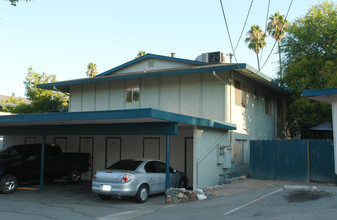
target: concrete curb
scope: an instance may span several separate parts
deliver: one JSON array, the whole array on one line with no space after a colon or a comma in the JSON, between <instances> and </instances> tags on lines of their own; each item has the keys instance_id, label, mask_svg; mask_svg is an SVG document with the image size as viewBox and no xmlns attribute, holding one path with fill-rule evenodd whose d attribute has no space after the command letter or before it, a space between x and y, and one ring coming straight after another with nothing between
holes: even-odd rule
<instances>
[{"instance_id":1,"label":"concrete curb","mask_svg":"<svg viewBox=\"0 0 337 220\"><path fill-rule=\"evenodd\" d=\"M318 191L318 188L315 186L311 186L295 185L284 185L283 189L286 190L291 190L306 191L310 191L314 192Z\"/></svg>"}]
</instances>

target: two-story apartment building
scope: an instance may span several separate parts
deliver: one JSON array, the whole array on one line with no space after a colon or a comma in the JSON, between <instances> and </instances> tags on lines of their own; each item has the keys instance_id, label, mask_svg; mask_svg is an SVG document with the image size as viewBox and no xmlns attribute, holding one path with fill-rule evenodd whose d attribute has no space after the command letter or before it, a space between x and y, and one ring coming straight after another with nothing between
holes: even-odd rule
<instances>
[{"instance_id":1,"label":"two-story apartment building","mask_svg":"<svg viewBox=\"0 0 337 220\"><path fill-rule=\"evenodd\" d=\"M90 180L94 171L105 168L112 163L121 159L141 157L152 158L168 161L173 168L186 172L190 187L197 188L215 185L223 181L227 173L249 174L249 140L284 138L285 99L289 92L275 83L270 78L244 63L225 63L222 58L223 54L218 52L203 55L196 61L151 54L130 61L100 74L93 78L78 79L47 84L39 85L40 88L55 90L70 93L69 112L63 113L50 113L0 117L0 134L6 135L4 141L5 147L15 144L44 142L60 144L64 151L91 152L93 168L84 177Z\"/></svg>"}]
</instances>

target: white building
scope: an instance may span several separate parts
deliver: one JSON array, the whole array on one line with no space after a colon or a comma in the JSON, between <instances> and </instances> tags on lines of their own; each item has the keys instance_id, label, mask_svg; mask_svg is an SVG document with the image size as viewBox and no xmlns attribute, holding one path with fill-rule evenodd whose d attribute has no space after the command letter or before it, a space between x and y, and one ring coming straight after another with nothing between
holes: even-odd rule
<instances>
[{"instance_id":1,"label":"white building","mask_svg":"<svg viewBox=\"0 0 337 220\"><path fill-rule=\"evenodd\" d=\"M59 143L65 151L91 152L93 161L93 169L85 175L89 180L94 171L101 169L120 159L140 157L156 158L164 161L169 160L170 166L187 173L190 187L197 188L215 185L224 180L226 173L249 174L249 140L271 140L284 137L285 99L289 92L284 88L280 87L271 79L244 63L224 63L221 52L203 54L200 61L194 61L172 57L149 54L116 67L100 74L93 78L78 79L47 84L39 85L40 88L62 91L70 94L69 112L62 113L33 114L17 116L0 116L0 133L5 135L5 146L26 143L38 143L44 139L47 143Z\"/></svg>"}]
</instances>

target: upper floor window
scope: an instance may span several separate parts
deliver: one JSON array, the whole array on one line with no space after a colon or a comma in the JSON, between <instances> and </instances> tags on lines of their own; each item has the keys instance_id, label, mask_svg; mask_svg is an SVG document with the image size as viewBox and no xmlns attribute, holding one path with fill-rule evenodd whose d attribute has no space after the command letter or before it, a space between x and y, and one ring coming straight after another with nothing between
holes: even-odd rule
<instances>
[{"instance_id":1,"label":"upper floor window","mask_svg":"<svg viewBox=\"0 0 337 220\"><path fill-rule=\"evenodd\" d=\"M126 91L126 103L138 102L140 97L139 94L139 85L129 85L131 86L127 86Z\"/></svg>"},{"instance_id":2,"label":"upper floor window","mask_svg":"<svg viewBox=\"0 0 337 220\"><path fill-rule=\"evenodd\" d=\"M272 105L271 96L266 94L265 95L265 113L269 115L272 115Z\"/></svg>"},{"instance_id":3,"label":"upper floor window","mask_svg":"<svg viewBox=\"0 0 337 220\"><path fill-rule=\"evenodd\" d=\"M247 93L245 92L243 87L239 81L235 81L235 104L239 106L246 107L247 103Z\"/></svg>"},{"instance_id":4,"label":"upper floor window","mask_svg":"<svg viewBox=\"0 0 337 220\"><path fill-rule=\"evenodd\" d=\"M259 92L256 88L254 91L254 98L255 100L259 100L260 97Z\"/></svg>"}]
</instances>

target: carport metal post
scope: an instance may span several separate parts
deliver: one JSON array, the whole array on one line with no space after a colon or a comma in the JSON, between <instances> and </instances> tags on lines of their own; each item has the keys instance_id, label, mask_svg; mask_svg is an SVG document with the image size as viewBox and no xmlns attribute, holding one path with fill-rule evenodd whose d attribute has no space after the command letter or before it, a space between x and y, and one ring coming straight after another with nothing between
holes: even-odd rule
<instances>
[{"instance_id":1,"label":"carport metal post","mask_svg":"<svg viewBox=\"0 0 337 220\"><path fill-rule=\"evenodd\" d=\"M44 166L45 150L45 135L42 136L41 152L41 163L40 178L40 193L43 193L43 187L44 171Z\"/></svg>"},{"instance_id":2,"label":"carport metal post","mask_svg":"<svg viewBox=\"0 0 337 220\"><path fill-rule=\"evenodd\" d=\"M169 187L169 181L170 175L169 177L170 167L170 135L167 135L166 138L166 189L170 188Z\"/></svg>"}]
</instances>

